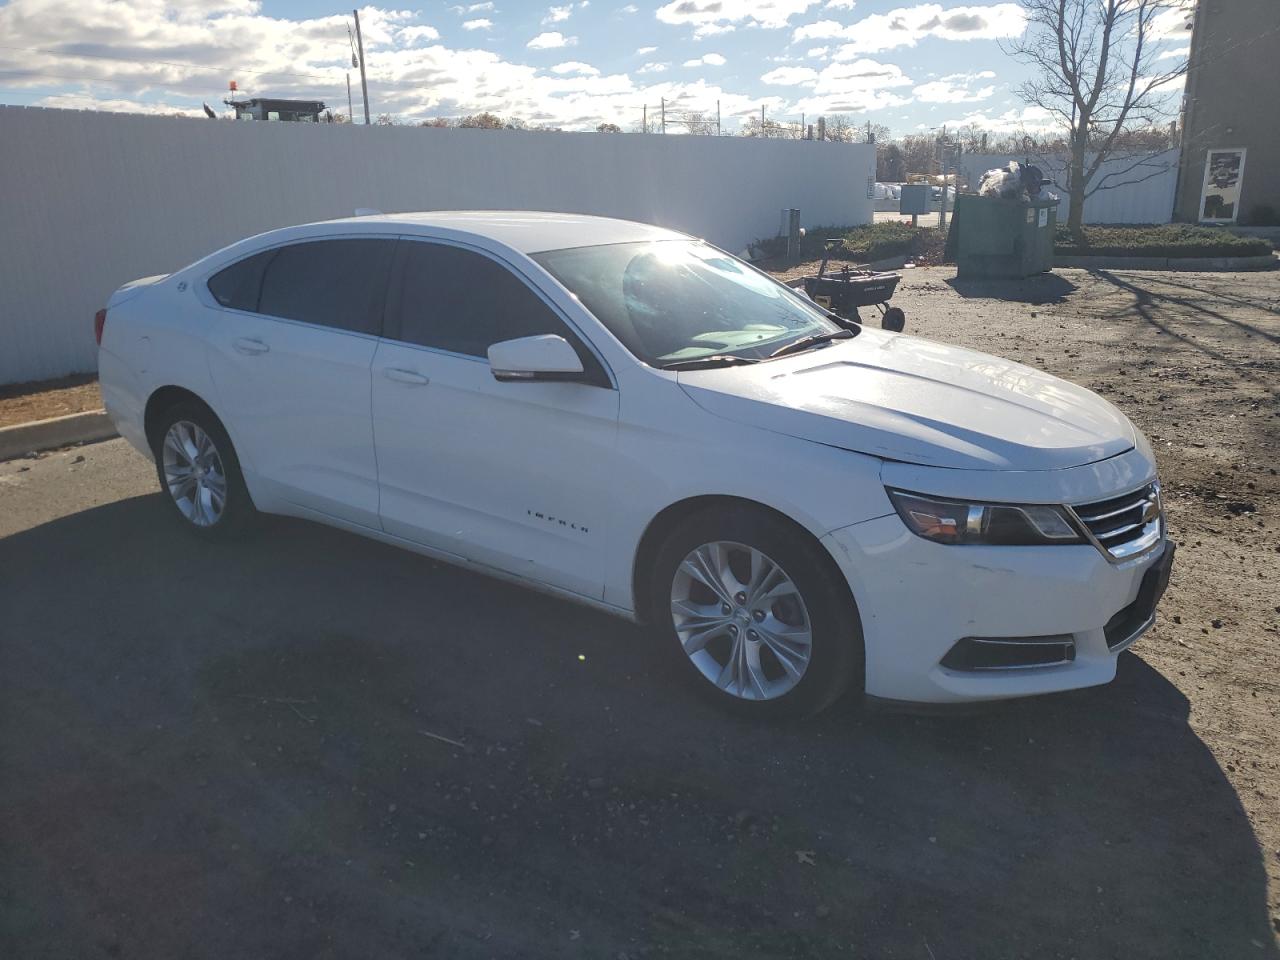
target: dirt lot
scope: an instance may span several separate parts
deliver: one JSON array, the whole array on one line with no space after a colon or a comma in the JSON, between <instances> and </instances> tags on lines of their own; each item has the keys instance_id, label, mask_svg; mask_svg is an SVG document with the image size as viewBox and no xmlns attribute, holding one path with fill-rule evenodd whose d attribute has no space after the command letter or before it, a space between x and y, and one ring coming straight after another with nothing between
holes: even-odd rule
<instances>
[{"instance_id":1,"label":"dirt lot","mask_svg":"<svg viewBox=\"0 0 1280 960\"><path fill-rule=\"evenodd\" d=\"M90 374L71 376L55 380L0 386L0 427L14 425L103 408L96 376Z\"/></svg>"},{"instance_id":2,"label":"dirt lot","mask_svg":"<svg viewBox=\"0 0 1280 960\"><path fill-rule=\"evenodd\" d=\"M906 310L908 330L1013 357L1081 382L1120 404L1157 444L1178 561L1157 627L1122 659L1112 686L960 716L910 717L861 712L851 703L810 722L760 728L723 716L679 689L638 630L600 615L321 527L274 520L249 544L211 547L178 532L160 510L152 469L119 440L0 466L0 957L619 957L1280 958L1280 478L1280 276L1066 272L1015 288L955 287L933 269L910 271L896 302Z\"/></svg>"}]
</instances>

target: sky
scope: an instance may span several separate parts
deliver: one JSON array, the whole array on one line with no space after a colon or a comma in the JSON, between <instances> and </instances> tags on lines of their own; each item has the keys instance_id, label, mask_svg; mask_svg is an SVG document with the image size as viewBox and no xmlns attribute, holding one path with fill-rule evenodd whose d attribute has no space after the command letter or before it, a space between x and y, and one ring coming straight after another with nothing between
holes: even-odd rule
<instances>
[{"instance_id":1,"label":"sky","mask_svg":"<svg viewBox=\"0 0 1280 960\"><path fill-rule=\"evenodd\" d=\"M1022 8L1015 2L904 5L892 0L566 0L562 3L498 0L452 3L433 0L421 6L360 8L371 111L408 122L488 111L533 125L590 130L603 121L637 129L647 104L651 123L665 98L672 118L694 110L714 118L718 101L724 132L734 132L745 116L794 121L838 114L887 126L895 136L973 123L995 133L1046 130L1049 120L1016 96L1027 69L1003 53L1000 42L1023 34ZM202 114L202 101L224 114L229 80L235 80L242 95L320 99L345 114L349 73L357 121L361 119L359 71L351 68L350 12L323 0L9 0L0 4L0 103L136 112ZM1186 34L1170 22L1160 41L1171 52L1186 48Z\"/></svg>"}]
</instances>

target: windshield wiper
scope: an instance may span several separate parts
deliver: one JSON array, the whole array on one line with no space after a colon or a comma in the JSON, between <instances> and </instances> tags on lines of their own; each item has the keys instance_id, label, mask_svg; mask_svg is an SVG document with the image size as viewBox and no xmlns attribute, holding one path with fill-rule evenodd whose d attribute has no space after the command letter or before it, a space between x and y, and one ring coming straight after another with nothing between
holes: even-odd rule
<instances>
[{"instance_id":1,"label":"windshield wiper","mask_svg":"<svg viewBox=\"0 0 1280 960\"><path fill-rule=\"evenodd\" d=\"M835 332L816 334L804 337L783 346L774 351L769 355L769 359L803 351L822 344L838 339L847 339L854 336L853 330L843 329Z\"/></svg>"},{"instance_id":2,"label":"windshield wiper","mask_svg":"<svg viewBox=\"0 0 1280 960\"><path fill-rule=\"evenodd\" d=\"M759 362L759 359L729 354L717 354L679 361L663 365L660 369L674 371L691 370L720 367L738 364L749 364Z\"/></svg>"}]
</instances>

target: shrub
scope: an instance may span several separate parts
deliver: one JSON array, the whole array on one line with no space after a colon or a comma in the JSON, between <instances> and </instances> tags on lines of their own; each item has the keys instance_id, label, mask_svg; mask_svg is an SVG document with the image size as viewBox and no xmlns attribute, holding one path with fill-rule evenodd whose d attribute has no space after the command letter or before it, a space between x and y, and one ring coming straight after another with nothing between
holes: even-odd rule
<instances>
[{"instance_id":1,"label":"shrub","mask_svg":"<svg viewBox=\"0 0 1280 960\"><path fill-rule=\"evenodd\" d=\"M1059 224L1055 238L1055 253L1066 256L1108 255L1113 256L1192 257L1241 257L1265 255L1272 252L1272 245L1264 239L1236 236L1222 229L1185 224L1147 225L1087 225L1082 228L1082 238L1073 237L1064 224Z\"/></svg>"},{"instance_id":2,"label":"shrub","mask_svg":"<svg viewBox=\"0 0 1280 960\"><path fill-rule=\"evenodd\" d=\"M942 235L937 229L915 228L904 222L883 222L853 227L837 227L825 226L807 227L805 236L801 238L800 259L805 261L819 259L824 255L825 241L829 238L842 238L842 245L831 253L831 261L846 261L862 263L903 255L917 256L932 250L942 242ZM751 246L757 252L760 259L772 259L786 256L786 237L774 237L755 241Z\"/></svg>"}]
</instances>

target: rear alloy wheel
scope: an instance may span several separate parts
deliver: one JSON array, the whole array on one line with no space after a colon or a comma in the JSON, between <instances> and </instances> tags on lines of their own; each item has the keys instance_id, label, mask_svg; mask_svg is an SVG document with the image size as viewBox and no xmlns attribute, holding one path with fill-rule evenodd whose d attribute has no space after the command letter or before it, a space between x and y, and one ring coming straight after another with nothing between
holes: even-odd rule
<instances>
[{"instance_id":1,"label":"rear alloy wheel","mask_svg":"<svg viewBox=\"0 0 1280 960\"><path fill-rule=\"evenodd\" d=\"M683 520L657 551L648 609L665 645L699 692L731 710L761 718L813 714L835 701L849 686L861 687L863 654L860 622L847 584L827 552L807 531L771 511L746 505L718 507Z\"/></svg>"},{"instance_id":2,"label":"rear alloy wheel","mask_svg":"<svg viewBox=\"0 0 1280 960\"><path fill-rule=\"evenodd\" d=\"M671 587L671 609L673 625L686 656L704 677L725 693L750 701L775 699L795 689L811 663L812 629L806 605L793 580L777 562L758 549L737 542L717 541L696 546L680 563Z\"/></svg>"},{"instance_id":3,"label":"rear alloy wheel","mask_svg":"<svg viewBox=\"0 0 1280 960\"><path fill-rule=\"evenodd\" d=\"M211 527L220 520L226 507L228 489L225 465L214 442L198 424L181 419L169 427L162 444L162 471L165 485L175 505L184 518L197 527Z\"/></svg>"},{"instance_id":4,"label":"rear alloy wheel","mask_svg":"<svg viewBox=\"0 0 1280 960\"><path fill-rule=\"evenodd\" d=\"M239 534L256 513L241 474L238 460L230 440L218 419L202 403L192 400L182 402L167 410L153 435L158 477L163 494L188 529L204 538L221 539Z\"/></svg>"}]
</instances>

